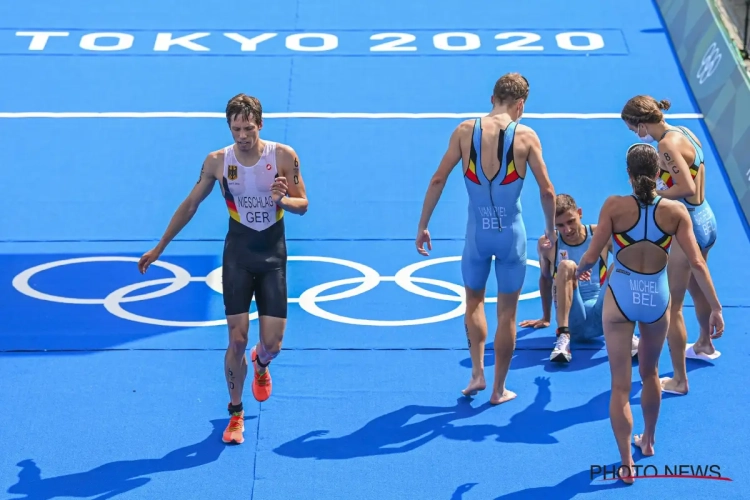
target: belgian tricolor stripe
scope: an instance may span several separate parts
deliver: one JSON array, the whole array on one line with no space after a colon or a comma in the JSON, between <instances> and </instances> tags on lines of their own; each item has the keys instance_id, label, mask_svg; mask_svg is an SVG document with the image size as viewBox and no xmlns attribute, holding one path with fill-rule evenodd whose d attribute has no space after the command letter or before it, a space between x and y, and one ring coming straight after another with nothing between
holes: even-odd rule
<instances>
[{"instance_id":1,"label":"belgian tricolor stripe","mask_svg":"<svg viewBox=\"0 0 750 500\"><path fill-rule=\"evenodd\" d=\"M514 160L512 158L508 163L506 174L500 185L506 185L511 183L519 179L520 177L517 172L515 168ZM512 150L508 153L512 155Z\"/></svg>"},{"instance_id":2,"label":"belgian tricolor stripe","mask_svg":"<svg viewBox=\"0 0 750 500\"><path fill-rule=\"evenodd\" d=\"M237 210L234 199L229 189L228 183L226 178L223 178L224 196L227 207L231 218L240 223L240 217Z\"/></svg>"},{"instance_id":3,"label":"belgian tricolor stripe","mask_svg":"<svg viewBox=\"0 0 750 500\"><path fill-rule=\"evenodd\" d=\"M669 187L672 187L674 183L672 176L669 172L662 171L660 175L661 180ZM698 173L699 169L692 165L689 169L692 178L695 179Z\"/></svg>"},{"instance_id":4,"label":"belgian tricolor stripe","mask_svg":"<svg viewBox=\"0 0 750 500\"><path fill-rule=\"evenodd\" d=\"M625 233L616 233L613 238L616 243L622 248L633 244L636 242L632 238Z\"/></svg>"},{"instance_id":5,"label":"belgian tricolor stripe","mask_svg":"<svg viewBox=\"0 0 750 500\"><path fill-rule=\"evenodd\" d=\"M277 222L282 218L284 214L284 210L277 204L276 209L276 220Z\"/></svg>"},{"instance_id":6,"label":"belgian tricolor stripe","mask_svg":"<svg viewBox=\"0 0 750 500\"><path fill-rule=\"evenodd\" d=\"M477 161L477 152L472 142L472 145L470 151L470 155L469 164L466 172L465 177L472 182L478 185L481 185L477 175L477 171L476 167Z\"/></svg>"},{"instance_id":7,"label":"belgian tricolor stripe","mask_svg":"<svg viewBox=\"0 0 750 500\"><path fill-rule=\"evenodd\" d=\"M512 140L509 148L506 154L505 163L506 161L507 166L505 175L501 185L506 185L521 179L516 169L514 159L514 150L513 146L514 140Z\"/></svg>"},{"instance_id":8,"label":"belgian tricolor stripe","mask_svg":"<svg viewBox=\"0 0 750 500\"><path fill-rule=\"evenodd\" d=\"M662 236L659 240L653 242L665 250L668 250L670 246L672 241L672 236L670 235L666 235Z\"/></svg>"},{"instance_id":9,"label":"belgian tricolor stripe","mask_svg":"<svg viewBox=\"0 0 750 500\"><path fill-rule=\"evenodd\" d=\"M604 263L604 259L600 258L599 261L599 282L601 287L603 285L606 278L607 271L607 267L605 261Z\"/></svg>"},{"instance_id":10,"label":"belgian tricolor stripe","mask_svg":"<svg viewBox=\"0 0 750 500\"><path fill-rule=\"evenodd\" d=\"M660 177L661 179L667 186L671 188L673 185L673 181L670 173L663 171L662 170Z\"/></svg>"}]
</instances>

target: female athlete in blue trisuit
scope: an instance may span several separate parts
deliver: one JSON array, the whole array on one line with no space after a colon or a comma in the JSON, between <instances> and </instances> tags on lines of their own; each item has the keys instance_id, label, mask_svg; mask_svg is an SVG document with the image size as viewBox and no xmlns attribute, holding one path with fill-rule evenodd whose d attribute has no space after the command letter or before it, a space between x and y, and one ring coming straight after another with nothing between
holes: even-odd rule
<instances>
[{"instance_id":1,"label":"female athlete in blue trisuit","mask_svg":"<svg viewBox=\"0 0 750 500\"><path fill-rule=\"evenodd\" d=\"M674 237L682 248L691 271L710 308L708 320L709 335L716 339L723 333L724 325L721 309L707 266L696 241L691 218L684 204L661 197L656 190L659 171L659 154L651 145L637 144L628 149L627 169L633 190L633 195L609 197L602 207L597 228L588 250L582 257L577 270L578 276L590 270L598 261L603 250L611 237L614 263L609 275L603 310L603 326L611 373L610 418L622 461L620 477L630 484L633 480L630 468L633 464L630 441L633 425L629 401L632 375L631 346L636 321L641 335L638 352L639 370L643 385L641 401L645 426L643 434L635 436L635 443L647 457L654 454L654 440L662 393L658 373L658 362L670 321L670 289L667 276L667 261L671 266L670 248Z\"/></svg>"},{"instance_id":2,"label":"female athlete in blue trisuit","mask_svg":"<svg viewBox=\"0 0 750 500\"><path fill-rule=\"evenodd\" d=\"M629 100L623 108L621 115L624 122L645 143L656 142L661 161L659 178L657 182L657 194L665 198L678 201L685 205L691 219L697 245L705 260L717 237L716 219L705 196L705 173L703 148L695 135L685 127L676 127L667 123L662 112L669 109L670 101L663 100L658 102L650 96L636 96ZM708 330L711 308L696 279L691 272L687 256L681 245L674 245L667 272L672 301L668 341L674 373L672 378L665 377L660 381L665 392L685 395L688 391L686 357L702 359L715 359L721 354L714 347ZM687 345L687 334L682 311L686 289L691 294L695 307L695 312L700 328L700 336L694 344Z\"/></svg>"}]
</instances>

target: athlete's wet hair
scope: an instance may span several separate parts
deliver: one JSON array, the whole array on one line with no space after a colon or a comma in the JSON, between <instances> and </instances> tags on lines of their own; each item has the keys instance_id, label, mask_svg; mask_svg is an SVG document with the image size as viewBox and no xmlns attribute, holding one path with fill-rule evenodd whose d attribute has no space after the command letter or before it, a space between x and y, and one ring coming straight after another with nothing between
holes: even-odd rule
<instances>
[{"instance_id":1,"label":"athlete's wet hair","mask_svg":"<svg viewBox=\"0 0 750 500\"><path fill-rule=\"evenodd\" d=\"M527 100L529 93L529 85L527 79L518 73L508 73L499 78L496 83L493 90L493 95L499 104L516 101L520 99Z\"/></svg>"},{"instance_id":2,"label":"athlete's wet hair","mask_svg":"<svg viewBox=\"0 0 750 500\"><path fill-rule=\"evenodd\" d=\"M566 194L558 194L556 197L556 217L561 215L569 210L574 210L574 211L578 209L577 205L574 199L570 195Z\"/></svg>"},{"instance_id":3,"label":"athlete's wet hair","mask_svg":"<svg viewBox=\"0 0 750 500\"><path fill-rule=\"evenodd\" d=\"M630 99L625 105L622 110L621 115L622 120L634 126L640 123L649 124L655 124L660 122L665 118L662 112L670 109L671 105L670 101L666 100L656 101L653 97L645 95L639 95Z\"/></svg>"},{"instance_id":4,"label":"athlete's wet hair","mask_svg":"<svg viewBox=\"0 0 750 500\"><path fill-rule=\"evenodd\" d=\"M659 172L659 157L655 148L648 144L637 144L630 147L627 153L627 170L631 180L635 195L642 204L650 204L655 199L656 182L656 178Z\"/></svg>"},{"instance_id":5,"label":"athlete's wet hair","mask_svg":"<svg viewBox=\"0 0 750 500\"><path fill-rule=\"evenodd\" d=\"M247 121L254 121L256 125L260 126L262 123L262 107L260 102L257 98L240 93L229 100L226 109L226 114L227 124L231 123L231 120L239 115Z\"/></svg>"}]
</instances>

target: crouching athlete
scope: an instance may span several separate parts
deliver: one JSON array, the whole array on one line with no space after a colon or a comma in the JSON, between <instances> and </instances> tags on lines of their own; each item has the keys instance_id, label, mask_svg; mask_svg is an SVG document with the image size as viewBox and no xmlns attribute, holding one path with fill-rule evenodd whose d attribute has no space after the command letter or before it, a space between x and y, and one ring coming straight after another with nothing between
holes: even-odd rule
<instances>
[{"instance_id":1,"label":"crouching athlete","mask_svg":"<svg viewBox=\"0 0 750 500\"><path fill-rule=\"evenodd\" d=\"M549 246L545 236L540 237L537 248L540 266L539 286L542 303L542 319L521 321L519 327L545 328L550 326L552 303L555 305L557 326L555 343L550 356L551 361L569 363L572 359L571 340L584 342L603 337L602 314L604 295L601 291L606 290L608 258L612 250L611 241L603 250L594 269L582 274L581 278L576 278L575 273L581 258L588 249L597 226L596 224L583 224L582 219L582 208L578 207L573 197L567 194L561 194L556 197L556 211L555 224L558 235L556 246ZM638 337L633 335L631 355L636 356L638 349Z\"/></svg>"}]
</instances>

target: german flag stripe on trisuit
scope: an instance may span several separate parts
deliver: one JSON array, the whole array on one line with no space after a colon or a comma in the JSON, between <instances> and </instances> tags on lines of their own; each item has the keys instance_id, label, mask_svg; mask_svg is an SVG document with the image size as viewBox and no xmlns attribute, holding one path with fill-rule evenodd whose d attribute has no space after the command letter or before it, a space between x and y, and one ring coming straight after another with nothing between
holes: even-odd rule
<instances>
[{"instance_id":1,"label":"german flag stripe on trisuit","mask_svg":"<svg viewBox=\"0 0 750 500\"><path fill-rule=\"evenodd\" d=\"M240 217L235 204L234 198L231 193L229 189L228 183L226 178L223 178L224 196L227 207L231 218L236 221L240 223Z\"/></svg>"}]
</instances>

